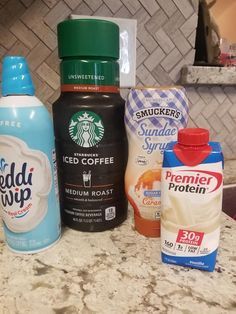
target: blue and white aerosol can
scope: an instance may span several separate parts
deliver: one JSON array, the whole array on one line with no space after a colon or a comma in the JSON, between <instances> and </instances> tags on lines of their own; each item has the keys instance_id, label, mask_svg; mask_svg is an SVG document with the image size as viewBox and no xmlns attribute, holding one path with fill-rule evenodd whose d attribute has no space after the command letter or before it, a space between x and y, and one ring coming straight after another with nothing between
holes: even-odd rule
<instances>
[{"instance_id":1,"label":"blue and white aerosol can","mask_svg":"<svg viewBox=\"0 0 236 314\"><path fill-rule=\"evenodd\" d=\"M40 251L47 248L56 242L60 238L61 230L60 212L59 207L56 159L54 143L53 123L49 113L44 105L34 96L35 91L26 61L23 57L17 56L8 56L3 59L2 80L2 96L0 100L0 206L6 242L10 249L17 252L28 253L32 253Z\"/></svg>"}]
</instances>

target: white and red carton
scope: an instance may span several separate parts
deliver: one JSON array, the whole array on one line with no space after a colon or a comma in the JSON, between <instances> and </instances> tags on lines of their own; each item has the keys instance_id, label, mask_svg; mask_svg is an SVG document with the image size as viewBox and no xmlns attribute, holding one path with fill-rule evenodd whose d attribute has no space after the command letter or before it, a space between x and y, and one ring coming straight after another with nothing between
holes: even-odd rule
<instances>
[{"instance_id":1,"label":"white and red carton","mask_svg":"<svg viewBox=\"0 0 236 314\"><path fill-rule=\"evenodd\" d=\"M199 128L181 129L178 134L178 142L171 142L164 152L164 155L161 182L162 186L161 225L161 241L162 261L170 264L174 264L196 268L208 271L213 271L215 266L220 234L220 220L222 208L223 166L223 155L221 149L220 144L215 142L209 142L209 131Z\"/></svg>"}]
</instances>

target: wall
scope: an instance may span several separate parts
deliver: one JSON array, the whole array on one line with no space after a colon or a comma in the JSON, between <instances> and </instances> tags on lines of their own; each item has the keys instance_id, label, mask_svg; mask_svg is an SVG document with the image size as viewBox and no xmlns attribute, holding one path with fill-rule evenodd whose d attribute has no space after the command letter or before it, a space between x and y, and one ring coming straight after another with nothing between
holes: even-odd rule
<instances>
[{"instance_id":1,"label":"wall","mask_svg":"<svg viewBox=\"0 0 236 314\"><path fill-rule=\"evenodd\" d=\"M58 98L60 81L58 67L56 28L57 23L67 17L70 13L90 15L112 16L138 19L137 48L137 84L146 86L175 84L179 80L181 67L186 64L193 64L194 56L195 35L197 23L198 0L74 0L20 0L0 0L0 59L6 54L20 54L27 57L32 72L38 95L51 109L51 104ZM223 88L219 86L207 87L191 87L187 88L191 108L190 113L191 119L189 125L208 127L212 135L212 139L218 139L222 141L227 158L236 158L236 139L234 135L236 130L236 93L235 88L227 87Z\"/></svg>"},{"instance_id":2,"label":"wall","mask_svg":"<svg viewBox=\"0 0 236 314\"><path fill-rule=\"evenodd\" d=\"M138 19L137 59L137 84L152 85L173 84L178 78L181 67L187 63L192 65L194 57L194 50L195 32L197 20L196 7L197 0L194 7L190 0L118 0L66 0L62 1L52 0L8 0L0 0L0 58L5 54L21 54L26 56L33 74L33 78L40 98L49 105L58 97L59 79L57 49L56 24L66 18L70 13L103 16L112 16Z\"/></svg>"},{"instance_id":3,"label":"wall","mask_svg":"<svg viewBox=\"0 0 236 314\"><path fill-rule=\"evenodd\" d=\"M220 29L221 37L223 38L227 38L227 40L231 43L236 43L236 31L235 33L236 25L235 13L236 11L236 1L234 0L217 0L215 4L210 8L210 11L214 17L216 22L218 25ZM212 0L206 0L209 4Z\"/></svg>"}]
</instances>

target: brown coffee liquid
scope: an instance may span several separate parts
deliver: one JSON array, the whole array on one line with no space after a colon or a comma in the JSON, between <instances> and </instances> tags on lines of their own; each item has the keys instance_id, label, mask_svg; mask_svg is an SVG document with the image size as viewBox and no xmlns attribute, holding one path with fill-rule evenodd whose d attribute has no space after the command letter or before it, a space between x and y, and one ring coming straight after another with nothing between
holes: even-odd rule
<instances>
[{"instance_id":1,"label":"brown coffee liquid","mask_svg":"<svg viewBox=\"0 0 236 314\"><path fill-rule=\"evenodd\" d=\"M125 220L127 216L127 201L124 190L124 176L127 159L127 142L124 124L124 102L118 93L90 93L64 92L58 100L54 103L53 108L54 123L58 163L61 210L63 222L68 226L75 229L83 231L101 231L113 228L117 226ZM96 135L89 133L89 129L92 125Z\"/></svg>"}]
</instances>

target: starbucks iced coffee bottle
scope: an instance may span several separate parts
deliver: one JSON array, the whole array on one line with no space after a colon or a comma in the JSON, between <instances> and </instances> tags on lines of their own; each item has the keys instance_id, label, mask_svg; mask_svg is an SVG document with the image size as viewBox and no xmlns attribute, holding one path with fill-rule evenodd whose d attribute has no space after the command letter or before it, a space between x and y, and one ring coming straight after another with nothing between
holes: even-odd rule
<instances>
[{"instance_id":1,"label":"starbucks iced coffee bottle","mask_svg":"<svg viewBox=\"0 0 236 314\"><path fill-rule=\"evenodd\" d=\"M65 224L72 228L83 231L103 231L117 226L126 219L127 211L127 202L124 191L124 175L127 157L127 143L124 122L124 102L119 93L119 66L117 62L119 55L119 29L117 25L107 21L91 19L80 19L62 21L58 26L58 38L59 56L62 60L60 68L61 74L61 97L53 104L53 112L59 168L59 181L60 185L62 218Z\"/></svg>"}]
</instances>

